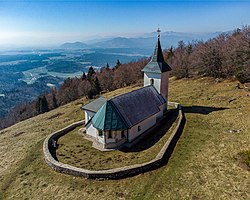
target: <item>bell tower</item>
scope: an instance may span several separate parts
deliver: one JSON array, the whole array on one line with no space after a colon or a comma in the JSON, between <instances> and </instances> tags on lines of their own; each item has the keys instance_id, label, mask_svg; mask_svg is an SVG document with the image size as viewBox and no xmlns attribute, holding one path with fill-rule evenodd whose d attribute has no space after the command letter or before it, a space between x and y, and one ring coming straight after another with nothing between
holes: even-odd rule
<instances>
[{"instance_id":1,"label":"bell tower","mask_svg":"<svg viewBox=\"0 0 250 200\"><path fill-rule=\"evenodd\" d=\"M170 66L165 62L160 42L160 29L158 28L157 32L158 34L157 41L153 54L149 63L144 67L142 71L144 72L144 87L149 85L153 85L157 90L164 98L168 103L168 88L169 76L169 72L172 70Z\"/></svg>"}]
</instances>

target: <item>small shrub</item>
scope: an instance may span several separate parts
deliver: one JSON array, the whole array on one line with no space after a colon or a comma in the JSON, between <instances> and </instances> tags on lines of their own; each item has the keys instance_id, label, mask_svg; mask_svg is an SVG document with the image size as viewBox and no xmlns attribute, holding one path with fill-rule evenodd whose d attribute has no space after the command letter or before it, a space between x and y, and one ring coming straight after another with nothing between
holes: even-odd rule
<instances>
[{"instance_id":1,"label":"small shrub","mask_svg":"<svg viewBox=\"0 0 250 200\"><path fill-rule=\"evenodd\" d=\"M243 84L246 83L250 82L250 69L249 71L245 71L241 70L243 71L238 71L235 76L236 76L237 80L241 83Z\"/></svg>"},{"instance_id":2,"label":"small shrub","mask_svg":"<svg viewBox=\"0 0 250 200\"><path fill-rule=\"evenodd\" d=\"M250 150L245 150L239 153L239 154L243 161L248 167L249 169L250 167Z\"/></svg>"}]
</instances>

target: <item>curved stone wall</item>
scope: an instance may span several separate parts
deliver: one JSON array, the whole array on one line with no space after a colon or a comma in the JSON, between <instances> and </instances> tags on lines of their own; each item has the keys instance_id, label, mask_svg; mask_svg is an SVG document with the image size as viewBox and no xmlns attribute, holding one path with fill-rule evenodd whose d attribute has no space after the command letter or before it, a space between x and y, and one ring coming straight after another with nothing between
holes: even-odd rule
<instances>
[{"instance_id":1,"label":"curved stone wall","mask_svg":"<svg viewBox=\"0 0 250 200\"><path fill-rule=\"evenodd\" d=\"M60 130L53 133L46 138L43 145L43 150L46 162L50 167L59 172L75 176L79 176L91 179L118 179L136 175L142 173L158 168L163 165L167 163L181 134L185 124L185 117L180 105L176 103L170 102L169 105L174 106L179 109L179 117L178 122L176 127L169 138L154 159L150 161L145 163L132 165L128 166L106 170L98 170L98 171L79 168L66 164L57 161L56 159L55 151L55 147L53 147L53 141L57 141L59 137L60 137L79 126L84 124L84 121L80 121L72 124Z\"/></svg>"}]
</instances>

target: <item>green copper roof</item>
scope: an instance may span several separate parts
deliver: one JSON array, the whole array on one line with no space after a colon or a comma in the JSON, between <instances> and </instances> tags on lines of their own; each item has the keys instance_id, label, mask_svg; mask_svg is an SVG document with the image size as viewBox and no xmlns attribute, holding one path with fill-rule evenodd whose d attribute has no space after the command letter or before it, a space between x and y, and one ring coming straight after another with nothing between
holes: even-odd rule
<instances>
[{"instance_id":1,"label":"green copper roof","mask_svg":"<svg viewBox=\"0 0 250 200\"><path fill-rule=\"evenodd\" d=\"M162 51L159 37L158 35L158 39L154 52L150 61L144 68L142 71L146 72L159 73L163 73L172 70L170 66L165 62Z\"/></svg>"},{"instance_id":2,"label":"green copper roof","mask_svg":"<svg viewBox=\"0 0 250 200\"><path fill-rule=\"evenodd\" d=\"M100 130L124 130L128 129L128 126L122 116L120 115L112 101L108 100L110 101L106 101L106 102L99 110L94 116L92 120L92 123L94 127Z\"/></svg>"}]
</instances>

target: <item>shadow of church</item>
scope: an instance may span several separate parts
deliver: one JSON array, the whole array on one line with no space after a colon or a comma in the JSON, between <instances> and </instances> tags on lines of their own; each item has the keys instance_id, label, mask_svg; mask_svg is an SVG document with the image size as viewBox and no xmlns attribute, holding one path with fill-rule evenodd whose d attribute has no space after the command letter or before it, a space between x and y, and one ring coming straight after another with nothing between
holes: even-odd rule
<instances>
[{"instance_id":1,"label":"shadow of church","mask_svg":"<svg viewBox=\"0 0 250 200\"><path fill-rule=\"evenodd\" d=\"M194 105L196 106L183 106L182 109L183 107L183 112L186 113L202 114L207 115L213 112L215 112L225 110L230 108L218 107L220 108L215 107L203 106L198 106Z\"/></svg>"}]
</instances>

